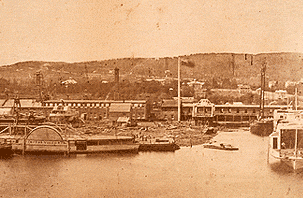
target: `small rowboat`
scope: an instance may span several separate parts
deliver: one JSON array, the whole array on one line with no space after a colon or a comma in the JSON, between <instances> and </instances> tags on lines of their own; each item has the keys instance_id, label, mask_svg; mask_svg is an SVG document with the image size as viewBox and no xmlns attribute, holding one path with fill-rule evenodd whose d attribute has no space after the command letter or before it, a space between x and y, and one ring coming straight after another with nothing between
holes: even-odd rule
<instances>
[{"instance_id":1,"label":"small rowboat","mask_svg":"<svg viewBox=\"0 0 303 198\"><path fill-rule=\"evenodd\" d=\"M203 144L204 148L214 149L223 150L231 150L229 151L235 150L239 150L239 148L235 147L233 147L233 146L229 144L221 143L220 145L208 144Z\"/></svg>"}]
</instances>

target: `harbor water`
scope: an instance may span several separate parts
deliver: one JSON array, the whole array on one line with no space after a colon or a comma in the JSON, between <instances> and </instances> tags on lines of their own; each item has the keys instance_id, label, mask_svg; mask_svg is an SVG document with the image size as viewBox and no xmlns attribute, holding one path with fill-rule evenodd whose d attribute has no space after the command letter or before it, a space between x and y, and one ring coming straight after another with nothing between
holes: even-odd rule
<instances>
[{"instance_id":1,"label":"harbor water","mask_svg":"<svg viewBox=\"0 0 303 198\"><path fill-rule=\"evenodd\" d=\"M15 156L10 159L0 160L0 197L121 197L276 197L302 197L303 193L302 183L303 179L303 172L295 172L284 164L267 156L268 137L260 137L252 134L246 129L240 129L230 132L220 132L213 140L220 142L229 143L240 149L236 151L228 151L207 149L202 146L184 147L174 152L140 152L136 154L106 154L80 155L68 157L62 156Z\"/></svg>"}]
</instances>

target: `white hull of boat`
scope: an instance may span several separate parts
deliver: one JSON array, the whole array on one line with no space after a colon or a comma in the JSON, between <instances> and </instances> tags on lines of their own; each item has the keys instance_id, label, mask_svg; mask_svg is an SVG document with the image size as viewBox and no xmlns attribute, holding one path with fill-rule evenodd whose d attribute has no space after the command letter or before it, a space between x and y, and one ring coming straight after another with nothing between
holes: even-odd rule
<instances>
[{"instance_id":1,"label":"white hull of boat","mask_svg":"<svg viewBox=\"0 0 303 198\"><path fill-rule=\"evenodd\" d=\"M294 170L302 169L303 167L303 158L301 157L289 156L291 157L278 157L280 156L279 152L273 149L270 150L270 155L276 159L278 159L282 161L284 163L290 167Z\"/></svg>"},{"instance_id":2,"label":"white hull of boat","mask_svg":"<svg viewBox=\"0 0 303 198\"><path fill-rule=\"evenodd\" d=\"M280 160L289 166L294 170L302 169L303 167L303 159L301 158L296 158L298 159L292 158L294 159L282 159Z\"/></svg>"}]
</instances>

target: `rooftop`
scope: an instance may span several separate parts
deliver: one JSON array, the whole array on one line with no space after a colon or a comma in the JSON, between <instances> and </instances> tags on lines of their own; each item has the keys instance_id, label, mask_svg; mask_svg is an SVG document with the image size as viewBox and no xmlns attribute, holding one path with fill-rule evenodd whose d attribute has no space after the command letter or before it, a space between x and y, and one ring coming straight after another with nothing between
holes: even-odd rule
<instances>
[{"instance_id":1,"label":"rooftop","mask_svg":"<svg viewBox=\"0 0 303 198\"><path fill-rule=\"evenodd\" d=\"M127 113L131 111L132 105L131 103L112 103L110 107L109 106L109 111L110 113L117 112L127 112Z\"/></svg>"}]
</instances>

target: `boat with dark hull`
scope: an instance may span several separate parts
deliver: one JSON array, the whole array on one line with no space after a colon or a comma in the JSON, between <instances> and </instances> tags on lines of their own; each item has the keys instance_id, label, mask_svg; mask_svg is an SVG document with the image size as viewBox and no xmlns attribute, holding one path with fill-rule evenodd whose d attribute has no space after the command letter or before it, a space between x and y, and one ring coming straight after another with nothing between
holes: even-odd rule
<instances>
[{"instance_id":1,"label":"boat with dark hull","mask_svg":"<svg viewBox=\"0 0 303 198\"><path fill-rule=\"evenodd\" d=\"M254 121L250 126L250 132L255 135L262 136L268 136L273 132L274 128L274 120L272 119L262 119L260 120Z\"/></svg>"},{"instance_id":2,"label":"boat with dark hull","mask_svg":"<svg viewBox=\"0 0 303 198\"><path fill-rule=\"evenodd\" d=\"M219 145L208 143L210 144L203 144L204 149L205 148L214 149L222 150L233 151L238 150L240 149L229 144L221 143Z\"/></svg>"},{"instance_id":3,"label":"boat with dark hull","mask_svg":"<svg viewBox=\"0 0 303 198\"><path fill-rule=\"evenodd\" d=\"M273 119L271 119L264 117L264 113L265 109L264 107L265 103L265 79L266 63L267 65L266 60L263 65L261 67L261 81L260 100L259 119L255 121L250 124L250 132L253 134L260 136L268 136L273 132L274 128L274 123Z\"/></svg>"}]
</instances>

